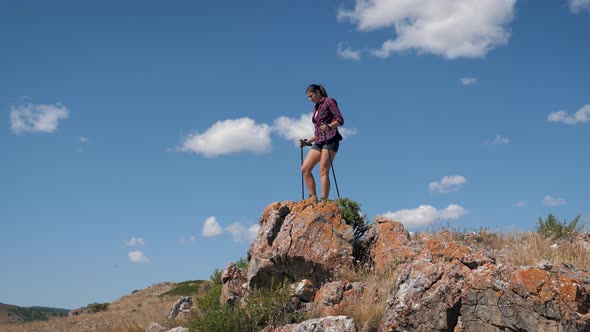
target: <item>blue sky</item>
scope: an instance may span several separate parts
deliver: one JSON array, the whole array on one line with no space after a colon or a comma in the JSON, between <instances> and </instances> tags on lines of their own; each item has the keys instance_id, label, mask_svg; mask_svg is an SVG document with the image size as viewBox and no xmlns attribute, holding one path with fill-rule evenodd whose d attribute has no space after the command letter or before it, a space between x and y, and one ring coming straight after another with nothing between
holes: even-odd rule
<instances>
[{"instance_id":1,"label":"blue sky","mask_svg":"<svg viewBox=\"0 0 590 332\"><path fill-rule=\"evenodd\" d=\"M533 230L538 217L551 213L569 221L581 212L585 221L590 213L587 145L590 139L590 1L460 0L384 1L172 1L60 1L3 1L0 11L0 111L5 119L0 127L0 267L0 302L25 306L79 307L94 302L107 302L158 282L208 278L214 269L245 256L261 213L270 202L301 199L300 152L295 140L310 135L312 106L304 92L310 83L321 83L338 102L345 120L341 148L334 165L341 195L359 201L371 220L378 215L393 216L415 231L445 225L460 229L486 227L500 232Z\"/></svg>"}]
</instances>

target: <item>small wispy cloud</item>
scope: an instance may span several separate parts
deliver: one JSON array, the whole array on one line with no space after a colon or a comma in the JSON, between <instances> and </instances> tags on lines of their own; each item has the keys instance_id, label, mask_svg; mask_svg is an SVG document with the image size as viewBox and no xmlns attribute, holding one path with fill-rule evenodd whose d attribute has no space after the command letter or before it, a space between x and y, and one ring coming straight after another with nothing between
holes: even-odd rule
<instances>
[{"instance_id":1,"label":"small wispy cloud","mask_svg":"<svg viewBox=\"0 0 590 332\"><path fill-rule=\"evenodd\" d=\"M467 182L467 180L465 177L458 175L454 175L452 176L445 176L439 181L434 181L429 184L429 191L432 192L447 193L457 191L460 189L463 184Z\"/></svg>"},{"instance_id":2,"label":"small wispy cloud","mask_svg":"<svg viewBox=\"0 0 590 332\"><path fill-rule=\"evenodd\" d=\"M238 242L251 241L255 239L258 231L260 227L258 224L254 224L248 227L246 227L239 223L234 223L227 227L223 228L213 215L207 219L204 224L202 232L202 235L206 237L212 237L221 235L227 232L231 234L234 242Z\"/></svg>"},{"instance_id":3,"label":"small wispy cloud","mask_svg":"<svg viewBox=\"0 0 590 332\"><path fill-rule=\"evenodd\" d=\"M145 242L143 238L139 237L131 237L126 243L127 246L144 246L145 244Z\"/></svg>"},{"instance_id":4,"label":"small wispy cloud","mask_svg":"<svg viewBox=\"0 0 590 332\"><path fill-rule=\"evenodd\" d=\"M590 12L590 0L569 0L569 8L572 13L577 14L585 10Z\"/></svg>"},{"instance_id":5,"label":"small wispy cloud","mask_svg":"<svg viewBox=\"0 0 590 332\"><path fill-rule=\"evenodd\" d=\"M526 201L519 201L514 204L515 207L523 208L521 207L526 207L528 204L528 202Z\"/></svg>"},{"instance_id":6,"label":"small wispy cloud","mask_svg":"<svg viewBox=\"0 0 590 332\"><path fill-rule=\"evenodd\" d=\"M60 120L67 119L69 116L69 112L65 106L58 104L52 105L27 103L25 104L11 107L10 118L12 132L16 134L33 133L53 133L57 130Z\"/></svg>"},{"instance_id":7,"label":"small wispy cloud","mask_svg":"<svg viewBox=\"0 0 590 332\"><path fill-rule=\"evenodd\" d=\"M82 144L87 144L89 143L89 139L85 137L81 136L79 138L79 142Z\"/></svg>"},{"instance_id":8,"label":"small wispy cloud","mask_svg":"<svg viewBox=\"0 0 590 332\"><path fill-rule=\"evenodd\" d=\"M460 80L462 85L464 86L468 86L477 84L478 81L477 78L474 78L471 77L467 78L461 78Z\"/></svg>"},{"instance_id":9,"label":"small wispy cloud","mask_svg":"<svg viewBox=\"0 0 590 332\"><path fill-rule=\"evenodd\" d=\"M206 237L212 237L217 236L223 234L223 231L219 223L213 215L205 220L202 231L202 235Z\"/></svg>"},{"instance_id":10,"label":"small wispy cloud","mask_svg":"<svg viewBox=\"0 0 590 332\"><path fill-rule=\"evenodd\" d=\"M258 124L252 119L246 117L244 118L219 121L214 124L202 134L197 133L189 135L185 138L180 146L174 150L182 152L192 152L201 154L207 157L214 157L241 152L251 152L259 154L270 152L271 148L271 140L270 136L271 130L270 126L266 124Z\"/></svg>"},{"instance_id":11,"label":"small wispy cloud","mask_svg":"<svg viewBox=\"0 0 590 332\"><path fill-rule=\"evenodd\" d=\"M361 51L357 50L353 50L348 44L340 42L338 45L337 53L341 58L349 60L358 61L361 59Z\"/></svg>"},{"instance_id":12,"label":"small wispy cloud","mask_svg":"<svg viewBox=\"0 0 590 332\"><path fill-rule=\"evenodd\" d=\"M543 205L548 206L556 206L563 205L567 204L567 201L565 199L561 198L555 198L549 195L546 195L543 200Z\"/></svg>"},{"instance_id":13,"label":"small wispy cloud","mask_svg":"<svg viewBox=\"0 0 590 332\"><path fill-rule=\"evenodd\" d=\"M492 139L490 139L486 140L483 144L487 146L495 146L508 144L510 143L510 139L508 137L498 134Z\"/></svg>"},{"instance_id":14,"label":"small wispy cloud","mask_svg":"<svg viewBox=\"0 0 590 332\"><path fill-rule=\"evenodd\" d=\"M439 210L429 205L421 205L415 209L405 209L394 212L386 212L383 216L400 222L409 228L414 227L427 226L438 220L448 220L457 219L465 215L468 212L462 207L451 203L446 209Z\"/></svg>"},{"instance_id":15,"label":"small wispy cloud","mask_svg":"<svg viewBox=\"0 0 590 332\"><path fill-rule=\"evenodd\" d=\"M232 234L234 242L245 242L252 241L256 238L259 228L260 230L260 225L256 224L252 225L247 228L238 223L234 223L226 228L227 231Z\"/></svg>"},{"instance_id":16,"label":"small wispy cloud","mask_svg":"<svg viewBox=\"0 0 590 332\"><path fill-rule=\"evenodd\" d=\"M130 252L128 254L129 261L133 263L147 263L151 261L145 256L145 254L141 251L138 250Z\"/></svg>"},{"instance_id":17,"label":"small wispy cloud","mask_svg":"<svg viewBox=\"0 0 590 332\"><path fill-rule=\"evenodd\" d=\"M586 104L573 115L569 115L567 111L564 110L550 113L547 117L547 121L555 123L562 123L570 125L573 125L590 121L590 104Z\"/></svg>"},{"instance_id":18,"label":"small wispy cloud","mask_svg":"<svg viewBox=\"0 0 590 332\"><path fill-rule=\"evenodd\" d=\"M179 240L180 243L184 245L184 244L188 244L196 241L196 236L194 235L191 235L187 236L182 236Z\"/></svg>"}]
</instances>

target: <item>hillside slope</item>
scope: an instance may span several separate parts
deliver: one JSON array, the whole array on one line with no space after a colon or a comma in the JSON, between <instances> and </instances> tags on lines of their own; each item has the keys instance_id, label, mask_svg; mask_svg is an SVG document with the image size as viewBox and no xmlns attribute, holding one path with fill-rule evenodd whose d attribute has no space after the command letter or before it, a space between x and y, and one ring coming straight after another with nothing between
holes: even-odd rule
<instances>
[{"instance_id":1,"label":"hillside slope","mask_svg":"<svg viewBox=\"0 0 590 332\"><path fill-rule=\"evenodd\" d=\"M38 307L20 307L18 306L0 303L0 324L5 324L38 321L45 321L51 318L64 317L68 315L69 310L65 309Z\"/></svg>"},{"instance_id":2,"label":"hillside slope","mask_svg":"<svg viewBox=\"0 0 590 332\"><path fill-rule=\"evenodd\" d=\"M177 300L185 295L198 296L209 283L202 281L190 281L182 283L159 283L145 289L135 291L109 304L108 310L92 314L82 314L78 316L51 318L47 321L25 322L21 320L15 320L10 315L11 322L7 317L0 326L0 331L9 332L48 331L46 332L67 331L77 332L86 331L118 331L143 330L153 322L164 324L165 318L169 310Z\"/></svg>"}]
</instances>

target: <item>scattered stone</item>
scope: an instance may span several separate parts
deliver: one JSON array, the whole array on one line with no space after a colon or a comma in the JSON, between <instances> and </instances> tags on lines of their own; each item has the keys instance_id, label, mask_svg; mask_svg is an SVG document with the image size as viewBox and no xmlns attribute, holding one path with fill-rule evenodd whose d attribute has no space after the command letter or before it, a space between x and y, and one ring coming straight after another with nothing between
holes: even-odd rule
<instances>
[{"instance_id":1,"label":"scattered stone","mask_svg":"<svg viewBox=\"0 0 590 332\"><path fill-rule=\"evenodd\" d=\"M343 316L329 316L327 317L308 320L298 324L291 324L280 327L267 327L260 332L334 332L356 332L357 330L353 319Z\"/></svg>"},{"instance_id":2,"label":"scattered stone","mask_svg":"<svg viewBox=\"0 0 590 332\"><path fill-rule=\"evenodd\" d=\"M304 302L312 302L314 298L315 292L312 280L304 279L299 282L294 284L291 284L290 287L292 291L292 295L300 300Z\"/></svg>"},{"instance_id":3,"label":"scattered stone","mask_svg":"<svg viewBox=\"0 0 590 332\"><path fill-rule=\"evenodd\" d=\"M145 329L145 332L162 332L166 331L166 328L157 323L153 322Z\"/></svg>"},{"instance_id":4,"label":"scattered stone","mask_svg":"<svg viewBox=\"0 0 590 332\"><path fill-rule=\"evenodd\" d=\"M191 295L180 299L172 306L167 316L165 317L169 320L172 320L177 318L177 316L181 315L186 316L190 315L190 307L191 309L193 303Z\"/></svg>"}]
</instances>

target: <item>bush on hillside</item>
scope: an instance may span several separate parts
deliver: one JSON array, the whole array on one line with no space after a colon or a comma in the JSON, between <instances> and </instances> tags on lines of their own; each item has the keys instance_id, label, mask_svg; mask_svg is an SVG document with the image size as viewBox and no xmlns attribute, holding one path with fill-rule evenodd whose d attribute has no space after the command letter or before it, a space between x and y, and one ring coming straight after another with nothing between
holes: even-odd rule
<instances>
[{"instance_id":1,"label":"bush on hillside","mask_svg":"<svg viewBox=\"0 0 590 332\"><path fill-rule=\"evenodd\" d=\"M203 296L195 300L198 310L195 316L189 323L190 331L224 332L229 331L241 332L258 331L270 324L278 326L305 321L305 315L296 313L289 309L290 299L290 291L286 283L275 289L253 289L242 302L234 305L225 305L220 303L220 299L222 287L221 283L214 283Z\"/></svg>"},{"instance_id":2,"label":"bush on hillside","mask_svg":"<svg viewBox=\"0 0 590 332\"><path fill-rule=\"evenodd\" d=\"M550 213L544 221L540 216L537 224L537 233L544 237L549 238L561 238L570 236L580 232L584 228L584 223L580 223L581 214L577 215L569 224L566 220L560 221L554 216Z\"/></svg>"}]
</instances>

